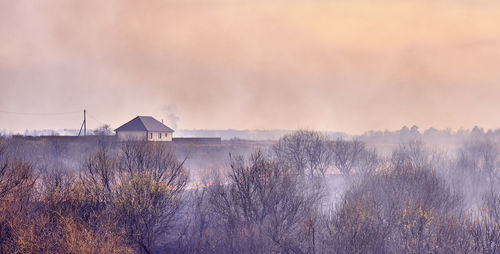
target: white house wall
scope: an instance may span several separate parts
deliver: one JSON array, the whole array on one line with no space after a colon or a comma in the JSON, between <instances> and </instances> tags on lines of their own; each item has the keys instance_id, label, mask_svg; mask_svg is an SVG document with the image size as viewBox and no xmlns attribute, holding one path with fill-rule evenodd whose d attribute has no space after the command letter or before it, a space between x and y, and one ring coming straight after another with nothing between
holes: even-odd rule
<instances>
[{"instance_id":1,"label":"white house wall","mask_svg":"<svg viewBox=\"0 0 500 254\"><path fill-rule=\"evenodd\" d=\"M151 132L147 132L147 137L145 131L118 131L117 134L118 140L123 141L128 140L141 141L139 140L157 141L172 141L172 133L165 132ZM161 139L160 137L159 133L161 133Z\"/></svg>"},{"instance_id":2,"label":"white house wall","mask_svg":"<svg viewBox=\"0 0 500 254\"><path fill-rule=\"evenodd\" d=\"M148 141L172 141L172 133L165 132L152 132L148 132ZM161 139L160 137L159 133L161 133Z\"/></svg>"},{"instance_id":3,"label":"white house wall","mask_svg":"<svg viewBox=\"0 0 500 254\"><path fill-rule=\"evenodd\" d=\"M129 140L137 140L135 141L145 140L146 138L146 132L140 131L118 131L117 134L118 140L122 141Z\"/></svg>"}]
</instances>

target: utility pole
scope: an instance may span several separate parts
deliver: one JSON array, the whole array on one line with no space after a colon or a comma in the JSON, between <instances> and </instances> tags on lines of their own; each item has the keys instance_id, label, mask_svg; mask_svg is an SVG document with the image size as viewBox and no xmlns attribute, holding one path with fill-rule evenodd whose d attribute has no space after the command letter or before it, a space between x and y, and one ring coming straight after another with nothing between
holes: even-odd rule
<instances>
[{"instance_id":1,"label":"utility pole","mask_svg":"<svg viewBox=\"0 0 500 254\"><path fill-rule=\"evenodd\" d=\"M87 125L86 124L86 111L84 108L84 117L83 122L78 135L79 137L81 134L83 128L84 131L84 136L86 136Z\"/></svg>"},{"instance_id":2,"label":"utility pole","mask_svg":"<svg viewBox=\"0 0 500 254\"><path fill-rule=\"evenodd\" d=\"M84 136L86 136L87 127L86 122L86 111L84 108L84 123L83 121L84 125Z\"/></svg>"}]
</instances>

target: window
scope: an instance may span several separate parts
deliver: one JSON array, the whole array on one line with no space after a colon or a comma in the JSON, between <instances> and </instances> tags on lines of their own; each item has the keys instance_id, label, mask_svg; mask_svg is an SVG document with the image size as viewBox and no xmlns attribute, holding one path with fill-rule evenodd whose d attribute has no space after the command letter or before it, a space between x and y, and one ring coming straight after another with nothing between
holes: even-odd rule
<instances>
[{"instance_id":1,"label":"window","mask_svg":"<svg viewBox=\"0 0 500 254\"><path fill-rule=\"evenodd\" d=\"M163 138L162 137L162 133L158 133L159 135L159 139Z\"/></svg>"},{"instance_id":2,"label":"window","mask_svg":"<svg viewBox=\"0 0 500 254\"><path fill-rule=\"evenodd\" d=\"M150 133L150 139L154 138L153 137L153 133Z\"/></svg>"}]
</instances>

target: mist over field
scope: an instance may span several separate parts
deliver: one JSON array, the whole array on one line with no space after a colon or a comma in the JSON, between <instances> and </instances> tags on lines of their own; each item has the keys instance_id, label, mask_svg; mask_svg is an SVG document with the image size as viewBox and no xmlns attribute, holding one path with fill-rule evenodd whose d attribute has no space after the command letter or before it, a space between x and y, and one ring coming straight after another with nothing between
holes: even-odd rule
<instances>
[{"instance_id":1,"label":"mist over field","mask_svg":"<svg viewBox=\"0 0 500 254\"><path fill-rule=\"evenodd\" d=\"M120 141L113 135L97 134L84 137L56 136L24 136L0 137L0 216L2 235L0 243L3 252L50 250L61 253L85 252L100 253L162 253L166 252L185 253L280 253L284 252L301 253L397 253L406 252L417 253L438 252L495 253L500 239L498 224L500 204L498 192L500 177L499 131L486 131L477 127L459 132L433 129L421 132L414 126L391 132L368 132L361 136L333 137L321 132L304 130L290 132L275 140L262 141L239 139L224 140L219 144L206 144L141 141Z\"/></svg>"},{"instance_id":2,"label":"mist over field","mask_svg":"<svg viewBox=\"0 0 500 254\"><path fill-rule=\"evenodd\" d=\"M129 0L0 0L0 253L350 253L500 253L500 72L500 2L495 0L172 0L133 1Z\"/></svg>"}]
</instances>

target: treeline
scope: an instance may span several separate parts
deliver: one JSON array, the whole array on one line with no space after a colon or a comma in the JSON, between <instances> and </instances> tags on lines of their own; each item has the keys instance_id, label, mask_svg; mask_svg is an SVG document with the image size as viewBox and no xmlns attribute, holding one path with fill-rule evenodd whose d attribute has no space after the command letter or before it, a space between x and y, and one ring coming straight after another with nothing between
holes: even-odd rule
<instances>
[{"instance_id":1,"label":"treeline","mask_svg":"<svg viewBox=\"0 0 500 254\"><path fill-rule=\"evenodd\" d=\"M414 125L410 127L404 126L399 130L393 131L384 130L386 131L368 131L358 137L359 139L368 143L387 144L397 144L402 142L405 143L415 140L419 140L427 144L444 145L460 145L465 140L473 138L474 139L481 139L486 138L500 142L500 129L491 130L493 129L486 130L475 125L472 129L460 129L456 131L452 131L451 129L443 129L429 128L425 130L421 130L418 126Z\"/></svg>"},{"instance_id":2,"label":"treeline","mask_svg":"<svg viewBox=\"0 0 500 254\"><path fill-rule=\"evenodd\" d=\"M330 139L321 133L312 131L298 131L284 136L268 150L258 150L248 157L229 153L229 173L208 177L202 187L187 189L188 175L183 162L176 159L174 147L165 143L125 142L117 151L102 144L82 161L79 171L39 167L35 161L27 161L9 145L9 140L3 139L0 148L0 252L5 253L481 253L498 253L500 249L500 198L497 193L500 180L499 153L497 143L485 138L470 139L453 155L433 152L417 140L400 145L390 156L383 157L360 140ZM336 178L342 178L346 184L341 200L333 204L329 188Z\"/></svg>"}]
</instances>

